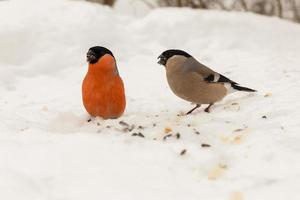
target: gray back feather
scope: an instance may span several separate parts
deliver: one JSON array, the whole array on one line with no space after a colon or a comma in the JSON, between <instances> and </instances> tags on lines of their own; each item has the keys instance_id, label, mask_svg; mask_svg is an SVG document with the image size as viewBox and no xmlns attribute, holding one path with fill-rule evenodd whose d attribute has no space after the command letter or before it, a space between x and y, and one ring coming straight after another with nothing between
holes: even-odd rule
<instances>
[{"instance_id":1,"label":"gray back feather","mask_svg":"<svg viewBox=\"0 0 300 200\"><path fill-rule=\"evenodd\" d=\"M187 71L193 72L197 72L199 74L203 77L206 77L210 75L215 73L215 72L206 66L197 61L195 58L191 57L189 58L188 58L184 64L184 69Z\"/></svg>"}]
</instances>

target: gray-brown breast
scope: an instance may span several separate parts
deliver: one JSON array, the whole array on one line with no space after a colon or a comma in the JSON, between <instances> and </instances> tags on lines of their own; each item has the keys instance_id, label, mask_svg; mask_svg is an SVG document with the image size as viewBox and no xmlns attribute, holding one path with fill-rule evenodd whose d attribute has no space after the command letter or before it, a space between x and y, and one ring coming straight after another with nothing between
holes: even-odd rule
<instances>
[{"instance_id":1,"label":"gray-brown breast","mask_svg":"<svg viewBox=\"0 0 300 200\"><path fill-rule=\"evenodd\" d=\"M203 104L207 104L214 103L221 100L226 94L227 90L222 83L209 83L205 81L202 74L211 74L213 71L208 68L194 67L193 64L200 63L194 60L196 59L187 58L183 56L174 56L167 61L166 68L167 80L172 91L179 97L183 99L194 103Z\"/></svg>"}]
</instances>

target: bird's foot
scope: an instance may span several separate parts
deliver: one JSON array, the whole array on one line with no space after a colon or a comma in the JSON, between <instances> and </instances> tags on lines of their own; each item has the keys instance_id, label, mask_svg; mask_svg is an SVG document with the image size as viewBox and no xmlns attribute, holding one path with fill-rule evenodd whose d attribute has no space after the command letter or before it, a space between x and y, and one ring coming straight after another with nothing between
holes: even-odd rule
<instances>
[{"instance_id":1,"label":"bird's foot","mask_svg":"<svg viewBox=\"0 0 300 200\"><path fill-rule=\"evenodd\" d=\"M210 111L207 107L204 111L208 113L210 113Z\"/></svg>"},{"instance_id":2,"label":"bird's foot","mask_svg":"<svg viewBox=\"0 0 300 200\"><path fill-rule=\"evenodd\" d=\"M204 112L210 113L210 107L214 104L209 104L209 106L203 110L206 111Z\"/></svg>"},{"instance_id":3,"label":"bird's foot","mask_svg":"<svg viewBox=\"0 0 300 200\"><path fill-rule=\"evenodd\" d=\"M185 114L188 115L190 114L195 110L201 106L201 104L196 104L196 106Z\"/></svg>"}]
</instances>

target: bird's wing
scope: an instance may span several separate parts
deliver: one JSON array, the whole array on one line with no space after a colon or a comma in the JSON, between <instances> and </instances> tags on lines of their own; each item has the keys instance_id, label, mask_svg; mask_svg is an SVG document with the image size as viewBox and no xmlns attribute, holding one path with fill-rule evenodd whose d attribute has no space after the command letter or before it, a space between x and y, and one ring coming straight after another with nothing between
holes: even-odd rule
<instances>
[{"instance_id":1,"label":"bird's wing","mask_svg":"<svg viewBox=\"0 0 300 200\"><path fill-rule=\"evenodd\" d=\"M184 65L185 70L195 72L202 76L204 80L210 83L229 83L234 85L239 83L237 83L222 75L214 71L208 67L202 64L195 59L191 57L192 58L187 59Z\"/></svg>"},{"instance_id":2,"label":"bird's wing","mask_svg":"<svg viewBox=\"0 0 300 200\"><path fill-rule=\"evenodd\" d=\"M234 85L239 84L222 75L218 73L213 73L215 74L212 74L206 77L204 80L208 82L219 83L229 83Z\"/></svg>"},{"instance_id":3,"label":"bird's wing","mask_svg":"<svg viewBox=\"0 0 300 200\"><path fill-rule=\"evenodd\" d=\"M189 72L195 72L202 76L204 79L212 74L216 73L215 72L206 66L202 64L192 57L189 57L184 63L184 70L188 71Z\"/></svg>"}]
</instances>

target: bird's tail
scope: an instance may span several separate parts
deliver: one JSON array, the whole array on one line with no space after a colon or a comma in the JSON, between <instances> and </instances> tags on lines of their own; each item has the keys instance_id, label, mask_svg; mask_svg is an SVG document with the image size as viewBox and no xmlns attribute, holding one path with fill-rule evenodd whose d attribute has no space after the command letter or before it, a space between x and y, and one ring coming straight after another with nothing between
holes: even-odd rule
<instances>
[{"instance_id":1,"label":"bird's tail","mask_svg":"<svg viewBox=\"0 0 300 200\"><path fill-rule=\"evenodd\" d=\"M234 90L249 92L255 92L257 91L246 87L239 86L235 84L230 85L232 86L232 88L236 89Z\"/></svg>"}]
</instances>

